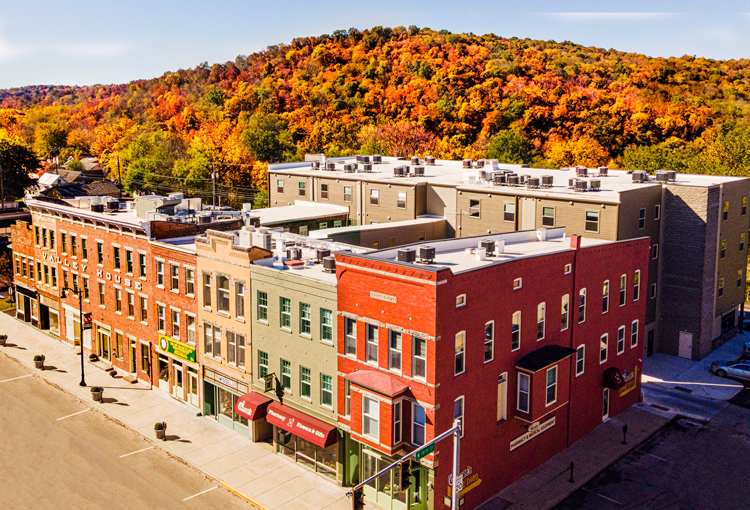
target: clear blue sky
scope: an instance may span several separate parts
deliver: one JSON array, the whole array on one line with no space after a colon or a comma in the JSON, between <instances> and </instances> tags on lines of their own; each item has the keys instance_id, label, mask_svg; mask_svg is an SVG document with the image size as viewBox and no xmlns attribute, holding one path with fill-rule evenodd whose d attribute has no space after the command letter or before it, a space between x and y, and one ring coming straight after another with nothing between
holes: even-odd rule
<instances>
[{"instance_id":1,"label":"clear blue sky","mask_svg":"<svg viewBox=\"0 0 750 510\"><path fill-rule=\"evenodd\" d=\"M287 0L283 1L231 0L198 1L190 0L129 0L120 2L71 0L0 0L0 88L39 84L83 85L101 83L120 83L159 76L167 71L194 67L202 62L225 62L279 43L288 43L295 37L318 35L352 27L362 30L379 25L391 27L413 25L457 32L492 33L505 37L569 40L579 44L661 56L695 55L718 59L750 58L750 4L747 0L693 1L652 1L530 0L412 0L408 1L386 0L359 2L352 0Z\"/></svg>"}]
</instances>

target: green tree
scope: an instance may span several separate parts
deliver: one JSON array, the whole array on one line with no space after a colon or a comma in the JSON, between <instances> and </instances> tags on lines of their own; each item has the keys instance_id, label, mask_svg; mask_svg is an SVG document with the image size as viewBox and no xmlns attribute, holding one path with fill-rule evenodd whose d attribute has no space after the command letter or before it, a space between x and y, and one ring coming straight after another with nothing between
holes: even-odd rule
<instances>
[{"instance_id":1,"label":"green tree","mask_svg":"<svg viewBox=\"0 0 750 510\"><path fill-rule=\"evenodd\" d=\"M256 114L249 118L242 133L242 140L259 161L268 162L278 162L291 160L296 158L296 147L286 121L276 114Z\"/></svg>"},{"instance_id":2,"label":"green tree","mask_svg":"<svg viewBox=\"0 0 750 510\"><path fill-rule=\"evenodd\" d=\"M533 156L533 146L529 140L517 129L507 129L499 132L490 140L487 151L487 159L496 159L501 163L516 164L531 163Z\"/></svg>"},{"instance_id":3,"label":"green tree","mask_svg":"<svg viewBox=\"0 0 750 510\"><path fill-rule=\"evenodd\" d=\"M39 161L31 148L26 144L22 138L8 134L7 130L0 130L0 168L2 168L4 190L6 199L10 200L22 198L24 194L24 189L33 183L32 179L29 177L29 173L35 171L39 168Z\"/></svg>"},{"instance_id":4,"label":"green tree","mask_svg":"<svg viewBox=\"0 0 750 510\"><path fill-rule=\"evenodd\" d=\"M647 146L629 146L623 154L622 163L624 169L633 170L646 170L652 172L659 169L667 169L685 173L699 173L703 163L699 148L695 144L689 143L677 138L671 138L661 143Z\"/></svg>"},{"instance_id":5,"label":"green tree","mask_svg":"<svg viewBox=\"0 0 750 510\"><path fill-rule=\"evenodd\" d=\"M34 137L35 141L34 147L38 154L45 158L51 158L59 155L62 150L67 147L68 129L53 123L42 123L36 126Z\"/></svg>"},{"instance_id":6,"label":"green tree","mask_svg":"<svg viewBox=\"0 0 750 510\"><path fill-rule=\"evenodd\" d=\"M267 190L262 190L256 194L252 205L253 209L264 208L268 207L269 201L269 194Z\"/></svg>"},{"instance_id":7,"label":"green tree","mask_svg":"<svg viewBox=\"0 0 750 510\"><path fill-rule=\"evenodd\" d=\"M129 191L143 191L151 193L165 193L171 191L181 183L173 174L175 162L185 157L186 153L186 143L179 135L163 131L141 134L126 147L123 153L123 162L126 170L123 179L125 188Z\"/></svg>"}]
</instances>

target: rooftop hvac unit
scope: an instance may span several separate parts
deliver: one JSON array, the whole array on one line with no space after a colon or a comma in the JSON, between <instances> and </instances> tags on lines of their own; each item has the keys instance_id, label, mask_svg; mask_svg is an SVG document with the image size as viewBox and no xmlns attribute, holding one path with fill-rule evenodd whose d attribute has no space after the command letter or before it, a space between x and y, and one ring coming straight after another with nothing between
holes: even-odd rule
<instances>
[{"instance_id":1,"label":"rooftop hvac unit","mask_svg":"<svg viewBox=\"0 0 750 510\"><path fill-rule=\"evenodd\" d=\"M356 165L354 164L345 164L344 167L344 172L348 173L352 173L355 171L356 167Z\"/></svg>"},{"instance_id":2,"label":"rooftop hvac unit","mask_svg":"<svg viewBox=\"0 0 750 510\"><path fill-rule=\"evenodd\" d=\"M576 168L576 172L578 176L582 177L586 177L588 174L588 168L583 166L577 166Z\"/></svg>"},{"instance_id":3,"label":"rooftop hvac unit","mask_svg":"<svg viewBox=\"0 0 750 510\"><path fill-rule=\"evenodd\" d=\"M356 155L356 162L360 163L361 161L362 163L362 157L364 156L360 155Z\"/></svg>"},{"instance_id":4,"label":"rooftop hvac unit","mask_svg":"<svg viewBox=\"0 0 750 510\"><path fill-rule=\"evenodd\" d=\"M553 176L549 175L544 175L542 176L541 177L541 186L544 187L552 187L554 182L554 180Z\"/></svg>"},{"instance_id":5,"label":"rooftop hvac unit","mask_svg":"<svg viewBox=\"0 0 750 510\"><path fill-rule=\"evenodd\" d=\"M320 248L316 249L316 259L319 261L323 261L325 258L330 256L330 250L328 249L323 249Z\"/></svg>"},{"instance_id":6,"label":"rooftop hvac unit","mask_svg":"<svg viewBox=\"0 0 750 510\"><path fill-rule=\"evenodd\" d=\"M314 170L319 170L320 168L320 162L318 161L312 161L311 164L311 168Z\"/></svg>"},{"instance_id":7,"label":"rooftop hvac unit","mask_svg":"<svg viewBox=\"0 0 750 510\"><path fill-rule=\"evenodd\" d=\"M106 207L108 211L115 211L119 210L119 202L116 200L111 200L107 202Z\"/></svg>"},{"instance_id":8,"label":"rooftop hvac unit","mask_svg":"<svg viewBox=\"0 0 750 510\"><path fill-rule=\"evenodd\" d=\"M406 165L403 166L404 173L405 177L406 175L407 177L410 172L410 166Z\"/></svg>"},{"instance_id":9,"label":"rooftop hvac unit","mask_svg":"<svg viewBox=\"0 0 750 510\"><path fill-rule=\"evenodd\" d=\"M404 167L402 166L396 166L398 167L394 167L394 176L403 176L404 174Z\"/></svg>"},{"instance_id":10,"label":"rooftop hvac unit","mask_svg":"<svg viewBox=\"0 0 750 510\"><path fill-rule=\"evenodd\" d=\"M361 161L357 161L364 164L368 164L371 163L371 157L366 155L362 155L361 157Z\"/></svg>"},{"instance_id":11,"label":"rooftop hvac unit","mask_svg":"<svg viewBox=\"0 0 750 510\"><path fill-rule=\"evenodd\" d=\"M493 177L494 184L497 185L505 185L506 183L506 174L502 173L495 173Z\"/></svg>"},{"instance_id":12,"label":"rooftop hvac unit","mask_svg":"<svg viewBox=\"0 0 750 510\"><path fill-rule=\"evenodd\" d=\"M289 247L291 248L287 248L286 252L287 256L287 259L292 260L301 260L302 250L300 247Z\"/></svg>"},{"instance_id":13,"label":"rooftop hvac unit","mask_svg":"<svg viewBox=\"0 0 750 510\"><path fill-rule=\"evenodd\" d=\"M463 167L464 169L468 169L472 168L473 164L472 166L473 161L470 159L465 159L467 160L463 160Z\"/></svg>"},{"instance_id":14,"label":"rooftop hvac unit","mask_svg":"<svg viewBox=\"0 0 750 510\"><path fill-rule=\"evenodd\" d=\"M414 175L417 176L424 176L425 174L424 167L422 166L415 166L414 169Z\"/></svg>"},{"instance_id":15,"label":"rooftop hvac unit","mask_svg":"<svg viewBox=\"0 0 750 510\"><path fill-rule=\"evenodd\" d=\"M335 257L331 256L328 256L323 258L323 268L324 272L329 273L335 273L336 269L336 262Z\"/></svg>"},{"instance_id":16,"label":"rooftop hvac unit","mask_svg":"<svg viewBox=\"0 0 750 510\"><path fill-rule=\"evenodd\" d=\"M598 171L599 176L604 177L608 176L608 167L600 167L599 166Z\"/></svg>"},{"instance_id":17,"label":"rooftop hvac unit","mask_svg":"<svg viewBox=\"0 0 750 510\"><path fill-rule=\"evenodd\" d=\"M668 182L668 172L664 170L657 170L655 176L656 181L659 182L664 183Z\"/></svg>"},{"instance_id":18,"label":"rooftop hvac unit","mask_svg":"<svg viewBox=\"0 0 750 510\"><path fill-rule=\"evenodd\" d=\"M212 219L211 215L202 215L197 217L199 225L200 224L206 224L211 223Z\"/></svg>"},{"instance_id":19,"label":"rooftop hvac unit","mask_svg":"<svg viewBox=\"0 0 750 510\"><path fill-rule=\"evenodd\" d=\"M648 175L645 171L641 170L637 170L639 171L634 171L632 174L632 182L639 183L648 182Z\"/></svg>"},{"instance_id":20,"label":"rooftop hvac unit","mask_svg":"<svg viewBox=\"0 0 750 510\"><path fill-rule=\"evenodd\" d=\"M483 160L477 160L475 163L475 167L478 168L483 168L485 165L485 161Z\"/></svg>"},{"instance_id":21,"label":"rooftop hvac unit","mask_svg":"<svg viewBox=\"0 0 750 510\"><path fill-rule=\"evenodd\" d=\"M397 260L400 262L407 262L411 263L416 261L416 251L412 248L403 248L398 250Z\"/></svg>"},{"instance_id":22,"label":"rooftop hvac unit","mask_svg":"<svg viewBox=\"0 0 750 510\"><path fill-rule=\"evenodd\" d=\"M575 189L575 186L578 179L574 178L569 178L568 181L568 188L571 189Z\"/></svg>"},{"instance_id":23,"label":"rooftop hvac unit","mask_svg":"<svg viewBox=\"0 0 750 510\"><path fill-rule=\"evenodd\" d=\"M530 176L526 174L520 176L520 180L521 184L526 184Z\"/></svg>"},{"instance_id":24,"label":"rooftop hvac unit","mask_svg":"<svg viewBox=\"0 0 750 510\"><path fill-rule=\"evenodd\" d=\"M104 211L104 205L100 203L101 204L92 204L90 207L90 208L92 212L103 213Z\"/></svg>"},{"instance_id":25,"label":"rooftop hvac unit","mask_svg":"<svg viewBox=\"0 0 750 510\"><path fill-rule=\"evenodd\" d=\"M429 246L420 246L418 250L419 250L419 256L420 262L430 263L434 262L436 251L435 247Z\"/></svg>"},{"instance_id":26,"label":"rooftop hvac unit","mask_svg":"<svg viewBox=\"0 0 750 510\"><path fill-rule=\"evenodd\" d=\"M372 158L372 163L375 164L381 164L382 162L382 156L380 155L373 155Z\"/></svg>"},{"instance_id":27,"label":"rooftop hvac unit","mask_svg":"<svg viewBox=\"0 0 750 510\"><path fill-rule=\"evenodd\" d=\"M675 181L676 183L677 172L673 170L669 170L668 172L667 170L668 176L668 182L674 183Z\"/></svg>"},{"instance_id":28,"label":"rooftop hvac unit","mask_svg":"<svg viewBox=\"0 0 750 510\"><path fill-rule=\"evenodd\" d=\"M419 157L411 157L411 164L414 165L420 165L421 163L421 161Z\"/></svg>"},{"instance_id":29,"label":"rooftop hvac unit","mask_svg":"<svg viewBox=\"0 0 750 510\"><path fill-rule=\"evenodd\" d=\"M519 184L520 179L518 175L514 174L507 174L506 177L506 181L509 186L518 186Z\"/></svg>"},{"instance_id":30,"label":"rooftop hvac unit","mask_svg":"<svg viewBox=\"0 0 750 510\"><path fill-rule=\"evenodd\" d=\"M586 180L578 179L575 184L575 190L578 191L586 191L588 188L588 184Z\"/></svg>"},{"instance_id":31,"label":"rooftop hvac unit","mask_svg":"<svg viewBox=\"0 0 750 510\"><path fill-rule=\"evenodd\" d=\"M536 177L529 177L526 183L529 188L539 188L540 186L540 179Z\"/></svg>"},{"instance_id":32,"label":"rooftop hvac unit","mask_svg":"<svg viewBox=\"0 0 750 510\"><path fill-rule=\"evenodd\" d=\"M485 248L486 250L486 255L488 256L492 256L494 255L495 247L495 242L491 240L482 240L479 244L480 249L481 248Z\"/></svg>"},{"instance_id":33,"label":"rooftop hvac unit","mask_svg":"<svg viewBox=\"0 0 750 510\"><path fill-rule=\"evenodd\" d=\"M372 163L363 163L363 171L366 172L372 172Z\"/></svg>"},{"instance_id":34,"label":"rooftop hvac unit","mask_svg":"<svg viewBox=\"0 0 750 510\"><path fill-rule=\"evenodd\" d=\"M426 166L427 165L435 165L436 161L436 159L435 158L431 156L427 156L425 159Z\"/></svg>"},{"instance_id":35,"label":"rooftop hvac unit","mask_svg":"<svg viewBox=\"0 0 750 510\"><path fill-rule=\"evenodd\" d=\"M325 163L325 169L329 171L335 171L336 169L336 163L332 161Z\"/></svg>"},{"instance_id":36,"label":"rooftop hvac unit","mask_svg":"<svg viewBox=\"0 0 750 510\"><path fill-rule=\"evenodd\" d=\"M590 189L594 191L599 191L601 188L601 180L599 179L591 179L590 182Z\"/></svg>"}]
</instances>

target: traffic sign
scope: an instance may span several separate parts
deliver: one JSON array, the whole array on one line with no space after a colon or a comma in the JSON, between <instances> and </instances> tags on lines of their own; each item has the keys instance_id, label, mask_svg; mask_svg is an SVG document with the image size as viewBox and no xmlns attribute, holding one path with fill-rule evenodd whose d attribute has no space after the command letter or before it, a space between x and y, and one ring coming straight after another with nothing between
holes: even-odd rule
<instances>
[{"instance_id":1,"label":"traffic sign","mask_svg":"<svg viewBox=\"0 0 750 510\"><path fill-rule=\"evenodd\" d=\"M417 451L415 455L415 460L419 461L421 459L435 450L435 443L433 443Z\"/></svg>"}]
</instances>

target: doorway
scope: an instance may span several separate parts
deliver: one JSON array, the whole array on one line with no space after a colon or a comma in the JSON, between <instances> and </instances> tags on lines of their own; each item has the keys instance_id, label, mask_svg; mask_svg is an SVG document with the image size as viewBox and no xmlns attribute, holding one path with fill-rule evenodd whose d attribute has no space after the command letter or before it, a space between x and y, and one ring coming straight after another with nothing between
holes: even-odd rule
<instances>
[{"instance_id":1,"label":"doorway","mask_svg":"<svg viewBox=\"0 0 750 510\"><path fill-rule=\"evenodd\" d=\"M602 420L604 421L608 419L609 415L609 388L605 388L603 392L603 411Z\"/></svg>"},{"instance_id":2,"label":"doorway","mask_svg":"<svg viewBox=\"0 0 750 510\"><path fill-rule=\"evenodd\" d=\"M192 405L197 407L199 406L198 375L197 370L188 366L188 402Z\"/></svg>"},{"instance_id":3,"label":"doorway","mask_svg":"<svg viewBox=\"0 0 750 510\"><path fill-rule=\"evenodd\" d=\"M406 510L407 506L407 495L409 500L411 508L420 508L411 502L415 499L411 496L412 488L404 492L399 492L400 468L398 467L391 470L387 473L373 480L364 486L364 494L366 498L378 505L386 509L395 510ZM370 450L362 450L362 479L365 480L391 464L392 460L384 457Z\"/></svg>"},{"instance_id":4,"label":"doorway","mask_svg":"<svg viewBox=\"0 0 750 510\"><path fill-rule=\"evenodd\" d=\"M159 389L169 392L169 361L166 356L158 355L158 385Z\"/></svg>"},{"instance_id":5,"label":"doorway","mask_svg":"<svg viewBox=\"0 0 750 510\"><path fill-rule=\"evenodd\" d=\"M183 379L183 367L181 363L176 361L173 358L172 363L172 395L181 400L184 400Z\"/></svg>"},{"instance_id":6,"label":"doorway","mask_svg":"<svg viewBox=\"0 0 750 510\"><path fill-rule=\"evenodd\" d=\"M109 330L97 326L97 355L101 358L108 361L110 360L111 338Z\"/></svg>"},{"instance_id":7,"label":"doorway","mask_svg":"<svg viewBox=\"0 0 750 510\"><path fill-rule=\"evenodd\" d=\"M131 338L129 341L129 369L130 373L136 373L136 340Z\"/></svg>"},{"instance_id":8,"label":"doorway","mask_svg":"<svg viewBox=\"0 0 750 510\"><path fill-rule=\"evenodd\" d=\"M679 336L679 349L678 356L688 359L692 359L692 340L693 336L692 333L684 331L680 331Z\"/></svg>"},{"instance_id":9,"label":"doorway","mask_svg":"<svg viewBox=\"0 0 750 510\"><path fill-rule=\"evenodd\" d=\"M647 341L647 357L649 357L653 355L654 351L654 331L653 329L648 332Z\"/></svg>"}]
</instances>

